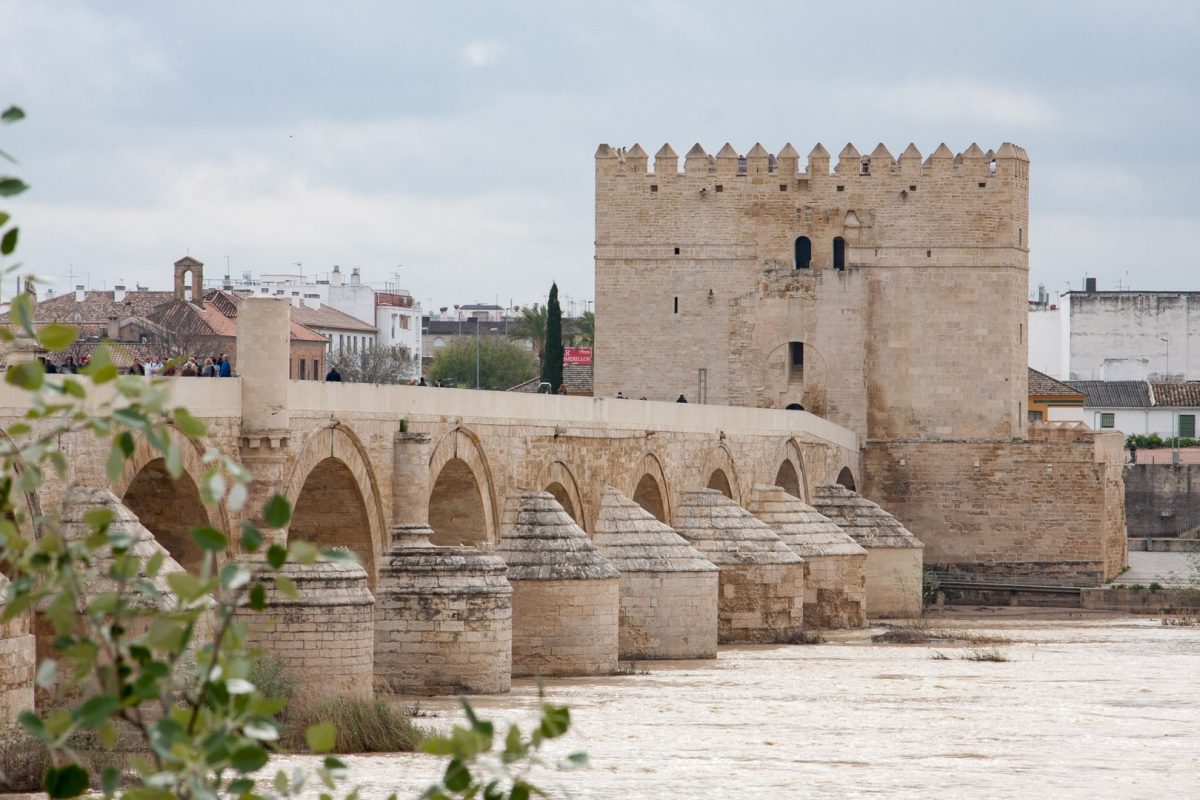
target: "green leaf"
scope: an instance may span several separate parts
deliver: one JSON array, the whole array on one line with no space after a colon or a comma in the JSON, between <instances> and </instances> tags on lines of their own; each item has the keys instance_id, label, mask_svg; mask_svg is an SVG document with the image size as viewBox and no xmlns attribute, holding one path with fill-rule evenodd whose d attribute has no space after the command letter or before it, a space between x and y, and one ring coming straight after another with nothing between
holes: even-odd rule
<instances>
[{"instance_id":1,"label":"green leaf","mask_svg":"<svg viewBox=\"0 0 1200 800\"><path fill-rule=\"evenodd\" d=\"M201 526L191 530L190 534L192 538L202 549L214 552L222 552L228 547L228 540L224 533L210 526Z\"/></svg>"},{"instance_id":2,"label":"green leaf","mask_svg":"<svg viewBox=\"0 0 1200 800\"><path fill-rule=\"evenodd\" d=\"M110 450L109 455L106 461L106 473L109 483L114 483L120 476L124 468L126 457L122 449L118 443L114 442Z\"/></svg>"},{"instance_id":3,"label":"green leaf","mask_svg":"<svg viewBox=\"0 0 1200 800\"><path fill-rule=\"evenodd\" d=\"M60 350L70 347L72 342L76 341L77 331L69 325L61 325L57 323L51 323L47 325L43 325L41 330L37 332L37 341L48 350Z\"/></svg>"},{"instance_id":4,"label":"green leaf","mask_svg":"<svg viewBox=\"0 0 1200 800\"><path fill-rule=\"evenodd\" d=\"M114 519L113 512L107 508L100 507L90 509L84 513L84 521L90 530L102 530L110 526Z\"/></svg>"},{"instance_id":5,"label":"green leaf","mask_svg":"<svg viewBox=\"0 0 1200 800\"><path fill-rule=\"evenodd\" d=\"M183 464L182 451L177 441L171 440L165 458L165 465L169 475L173 480L177 480L182 476L183 470Z\"/></svg>"},{"instance_id":6,"label":"green leaf","mask_svg":"<svg viewBox=\"0 0 1200 800\"><path fill-rule=\"evenodd\" d=\"M510 800L529 800L530 794L530 786L522 781L516 781L509 795Z\"/></svg>"},{"instance_id":7,"label":"green leaf","mask_svg":"<svg viewBox=\"0 0 1200 800\"><path fill-rule=\"evenodd\" d=\"M116 695L102 694L94 696L85 702L76 712L78 722L84 729L94 729L110 718L117 709L119 704Z\"/></svg>"},{"instance_id":8,"label":"green leaf","mask_svg":"<svg viewBox=\"0 0 1200 800\"><path fill-rule=\"evenodd\" d=\"M39 361L22 361L9 367L5 373L5 382L33 392L44 384L44 369Z\"/></svg>"},{"instance_id":9,"label":"green leaf","mask_svg":"<svg viewBox=\"0 0 1200 800\"><path fill-rule=\"evenodd\" d=\"M261 741L274 741L278 739L279 735L278 725L269 719L263 718L257 718L246 723L243 727L242 732L249 738Z\"/></svg>"},{"instance_id":10,"label":"green leaf","mask_svg":"<svg viewBox=\"0 0 1200 800\"><path fill-rule=\"evenodd\" d=\"M326 753L333 749L336 739L336 730L333 724L328 722L323 722L306 728L306 741L310 750L314 753Z\"/></svg>"},{"instance_id":11,"label":"green leaf","mask_svg":"<svg viewBox=\"0 0 1200 800\"><path fill-rule=\"evenodd\" d=\"M286 562L288 553L286 548L277 544L272 544L268 549L266 556L267 563L274 569L277 570Z\"/></svg>"},{"instance_id":12,"label":"green leaf","mask_svg":"<svg viewBox=\"0 0 1200 800\"><path fill-rule=\"evenodd\" d=\"M15 251L17 245L19 233L19 228L15 227L7 231L0 240L0 255L9 255ZM50 348L54 350L59 348Z\"/></svg>"},{"instance_id":13,"label":"green leaf","mask_svg":"<svg viewBox=\"0 0 1200 800\"><path fill-rule=\"evenodd\" d=\"M231 695L251 694L255 689L255 686L250 682L244 679L238 678L231 678L225 681L225 687L227 692Z\"/></svg>"},{"instance_id":14,"label":"green leaf","mask_svg":"<svg viewBox=\"0 0 1200 800\"><path fill-rule=\"evenodd\" d=\"M279 494L273 494L264 506L263 515L265 524L271 528L282 528L288 524L291 518L291 507L287 500Z\"/></svg>"},{"instance_id":15,"label":"green leaf","mask_svg":"<svg viewBox=\"0 0 1200 800\"><path fill-rule=\"evenodd\" d=\"M22 711L17 718L18 723L33 737L42 741L49 741L51 737L47 731L41 718L31 711Z\"/></svg>"},{"instance_id":16,"label":"green leaf","mask_svg":"<svg viewBox=\"0 0 1200 800\"><path fill-rule=\"evenodd\" d=\"M111 797L116 791L119 786L121 776L120 771L117 767L109 765L104 767L102 771L101 782L101 787L105 797Z\"/></svg>"},{"instance_id":17,"label":"green leaf","mask_svg":"<svg viewBox=\"0 0 1200 800\"><path fill-rule=\"evenodd\" d=\"M565 706L556 706L544 703L541 722L539 730L545 738L550 739L556 738L562 735L568 730L570 723L570 715L569 708Z\"/></svg>"},{"instance_id":18,"label":"green leaf","mask_svg":"<svg viewBox=\"0 0 1200 800\"><path fill-rule=\"evenodd\" d=\"M72 798L81 795L89 786L89 775L79 764L69 764L61 768L52 767L48 769L44 778L43 787L51 800L58 800L62 798Z\"/></svg>"},{"instance_id":19,"label":"green leaf","mask_svg":"<svg viewBox=\"0 0 1200 800\"><path fill-rule=\"evenodd\" d=\"M263 611L266 607L266 592L264 584L258 582L250 589L248 604L251 609L257 611Z\"/></svg>"},{"instance_id":20,"label":"green leaf","mask_svg":"<svg viewBox=\"0 0 1200 800\"><path fill-rule=\"evenodd\" d=\"M581 751L577 751L571 753L567 756L559 761L558 768L565 771L587 767L589 762L588 753Z\"/></svg>"},{"instance_id":21,"label":"green leaf","mask_svg":"<svg viewBox=\"0 0 1200 800\"><path fill-rule=\"evenodd\" d=\"M251 523L245 522L242 527L240 542L242 550L247 553L256 553L264 541L261 531Z\"/></svg>"},{"instance_id":22,"label":"green leaf","mask_svg":"<svg viewBox=\"0 0 1200 800\"><path fill-rule=\"evenodd\" d=\"M69 347L75 340L78 332L72 327L57 323L51 323L40 327L37 338L40 344L48 350L57 351Z\"/></svg>"},{"instance_id":23,"label":"green leaf","mask_svg":"<svg viewBox=\"0 0 1200 800\"><path fill-rule=\"evenodd\" d=\"M451 739L444 737L430 737L421 743L420 748L421 752L432 755L445 757L450 756L455 754L455 749Z\"/></svg>"},{"instance_id":24,"label":"green leaf","mask_svg":"<svg viewBox=\"0 0 1200 800\"><path fill-rule=\"evenodd\" d=\"M104 748L111 749L115 746L118 736L118 732L116 726L111 719L102 724L98 729L98 737L101 744Z\"/></svg>"},{"instance_id":25,"label":"green leaf","mask_svg":"<svg viewBox=\"0 0 1200 800\"><path fill-rule=\"evenodd\" d=\"M234 750L230 757L230 765L239 772L246 773L255 772L265 766L269 758L267 751L259 745L244 745Z\"/></svg>"},{"instance_id":26,"label":"green leaf","mask_svg":"<svg viewBox=\"0 0 1200 800\"><path fill-rule=\"evenodd\" d=\"M206 425L192 416L185 408L176 408L173 412L173 416L176 424L180 431L186 436L190 438L201 438L206 434L207 430Z\"/></svg>"},{"instance_id":27,"label":"green leaf","mask_svg":"<svg viewBox=\"0 0 1200 800\"><path fill-rule=\"evenodd\" d=\"M319 551L311 543L298 539L289 543L289 553L292 561L296 563L305 564L312 564L316 562Z\"/></svg>"},{"instance_id":28,"label":"green leaf","mask_svg":"<svg viewBox=\"0 0 1200 800\"><path fill-rule=\"evenodd\" d=\"M146 563L145 567L145 571L148 576L152 578L157 576L160 572L165 562L166 552L162 550L157 550Z\"/></svg>"},{"instance_id":29,"label":"green leaf","mask_svg":"<svg viewBox=\"0 0 1200 800\"><path fill-rule=\"evenodd\" d=\"M35 335L32 326L32 317L33 299L28 293L22 293L13 298L10 304L10 320L23 331L30 335Z\"/></svg>"},{"instance_id":30,"label":"green leaf","mask_svg":"<svg viewBox=\"0 0 1200 800\"><path fill-rule=\"evenodd\" d=\"M274 578L276 586L279 592L286 597L294 599L299 597L299 592L295 582L292 578L278 573Z\"/></svg>"},{"instance_id":31,"label":"green leaf","mask_svg":"<svg viewBox=\"0 0 1200 800\"><path fill-rule=\"evenodd\" d=\"M183 572L174 572L166 576L168 584L179 599L185 602L193 601L204 595L207 590L205 584L190 574Z\"/></svg>"},{"instance_id":32,"label":"green leaf","mask_svg":"<svg viewBox=\"0 0 1200 800\"><path fill-rule=\"evenodd\" d=\"M30 187L22 181L14 177L6 176L0 178L0 196L10 196L22 193Z\"/></svg>"},{"instance_id":33,"label":"green leaf","mask_svg":"<svg viewBox=\"0 0 1200 800\"><path fill-rule=\"evenodd\" d=\"M458 758L453 758L447 766L443 779L443 783L447 789L456 792L462 792L467 789L471 782L471 775L469 769L462 760Z\"/></svg>"},{"instance_id":34,"label":"green leaf","mask_svg":"<svg viewBox=\"0 0 1200 800\"><path fill-rule=\"evenodd\" d=\"M38 667L35 680L37 686L43 688L49 688L53 686L57 678L57 662L53 659L45 658Z\"/></svg>"},{"instance_id":35,"label":"green leaf","mask_svg":"<svg viewBox=\"0 0 1200 800\"><path fill-rule=\"evenodd\" d=\"M23 119L26 115L22 108L16 106L9 106L0 116L0 121L7 123L13 123Z\"/></svg>"},{"instance_id":36,"label":"green leaf","mask_svg":"<svg viewBox=\"0 0 1200 800\"><path fill-rule=\"evenodd\" d=\"M242 564L234 562L229 562L222 567L219 574L220 583L222 587L228 590L236 590L249 583L251 576L249 569Z\"/></svg>"}]
</instances>

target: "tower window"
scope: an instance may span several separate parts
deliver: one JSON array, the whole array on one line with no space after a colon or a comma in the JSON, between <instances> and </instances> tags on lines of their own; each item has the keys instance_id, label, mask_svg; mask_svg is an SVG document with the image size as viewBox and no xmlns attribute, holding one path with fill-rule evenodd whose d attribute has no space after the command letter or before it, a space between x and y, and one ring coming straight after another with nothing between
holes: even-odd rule
<instances>
[{"instance_id":1,"label":"tower window","mask_svg":"<svg viewBox=\"0 0 1200 800\"><path fill-rule=\"evenodd\" d=\"M673 313L678 314L679 310L679 301L678 296L675 296L673 302Z\"/></svg>"},{"instance_id":2,"label":"tower window","mask_svg":"<svg viewBox=\"0 0 1200 800\"><path fill-rule=\"evenodd\" d=\"M794 249L795 261L795 269L809 268L811 265L811 258L812 254L811 241L808 237L800 236L795 241Z\"/></svg>"},{"instance_id":3,"label":"tower window","mask_svg":"<svg viewBox=\"0 0 1200 800\"><path fill-rule=\"evenodd\" d=\"M680 255L680 248L678 247L674 247L673 249L674 255Z\"/></svg>"},{"instance_id":4,"label":"tower window","mask_svg":"<svg viewBox=\"0 0 1200 800\"><path fill-rule=\"evenodd\" d=\"M840 271L845 269L845 241L841 236L833 238L833 268Z\"/></svg>"},{"instance_id":5,"label":"tower window","mask_svg":"<svg viewBox=\"0 0 1200 800\"><path fill-rule=\"evenodd\" d=\"M654 184L651 184L649 188L650 192L657 192L658 190L658 185Z\"/></svg>"},{"instance_id":6,"label":"tower window","mask_svg":"<svg viewBox=\"0 0 1200 800\"><path fill-rule=\"evenodd\" d=\"M794 341L789 343L789 349L788 376L789 382L800 382L803 380L804 358L804 346L803 342Z\"/></svg>"}]
</instances>

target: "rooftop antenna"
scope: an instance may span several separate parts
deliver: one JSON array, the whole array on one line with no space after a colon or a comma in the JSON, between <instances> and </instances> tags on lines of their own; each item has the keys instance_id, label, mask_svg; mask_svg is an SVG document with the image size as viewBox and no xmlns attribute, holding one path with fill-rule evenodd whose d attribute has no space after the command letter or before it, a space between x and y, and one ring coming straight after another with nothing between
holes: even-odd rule
<instances>
[{"instance_id":1,"label":"rooftop antenna","mask_svg":"<svg viewBox=\"0 0 1200 800\"><path fill-rule=\"evenodd\" d=\"M303 276L302 263L300 262L290 262L294 265L299 269L301 280L303 280Z\"/></svg>"}]
</instances>

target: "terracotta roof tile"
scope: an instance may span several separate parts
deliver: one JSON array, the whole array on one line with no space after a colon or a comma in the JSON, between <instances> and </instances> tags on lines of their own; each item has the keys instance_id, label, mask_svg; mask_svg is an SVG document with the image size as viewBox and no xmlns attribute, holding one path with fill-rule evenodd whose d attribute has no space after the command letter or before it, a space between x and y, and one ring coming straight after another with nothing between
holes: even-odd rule
<instances>
[{"instance_id":1,"label":"terracotta roof tile","mask_svg":"<svg viewBox=\"0 0 1200 800\"><path fill-rule=\"evenodd\" d=\"M1183 407L1200 407L1200 382L1175 382L1167 383L1153 382L1151 386L1156 406Z\"/></svg>"},{"instance_id":2,"label":"terracotta roof tile","mask_svg":"<svg viewBox=\"0 0 1200 800\"><path fill-rule=\"evenodd\" d=\"M1028 368L1028 391L1029 395L1069 396L1083 398L1083 393L1033 368Z\"/></svg>"},{"instance_id":3,"label":"terracotta roof tile","mask_svg":"<svg viewBox=\"0 0 1200 800\"><path fill-rule=\"evenodd\" d=\"M1150 399L1149 384L1143 381L1068 381L1067 385L1084 394L1084 407L1095 408L1150 408Z\"/></svg>"}]
</instances>

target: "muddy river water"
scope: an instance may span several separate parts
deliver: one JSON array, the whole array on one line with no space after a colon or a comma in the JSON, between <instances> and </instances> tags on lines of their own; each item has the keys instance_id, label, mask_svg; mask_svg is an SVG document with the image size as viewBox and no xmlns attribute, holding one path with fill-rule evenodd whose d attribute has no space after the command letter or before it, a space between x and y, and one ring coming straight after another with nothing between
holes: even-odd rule
<instances>
[{"instance_id":1,"label":"muddy river water","mask_svg":"<svg viewBox=\"0 0 1200 800\"><path fill-rule=\"evenodd\" d=\"M1200 798L1200 627L1165 627L1158 618L1062 617L1031 611L1021 618L998 614L940 620L933 625L1009 639L993 648L1008 661L972 661L962 658L993 645L957 644L883 645L856 631L820 645L724 647L715 661L638 663L633 674L597 679L546 680L548 697L571 706L574 730L553 752L587 749L591 768L573 773L540 772L540 781L558 797L591 798L827 797L948 798ZM416 797L438 771L441 763L422 755L350 756L353 778L367 797ZM511 695L476 699L476 706L494 719L529 722L537 698L536 683L517 680ZM453 699L422 699L421 709L435 714L422 722L443 729L461 716ZM281 765L303 764L307 758L279 759Z\"/></svg>"}]
</instances>

